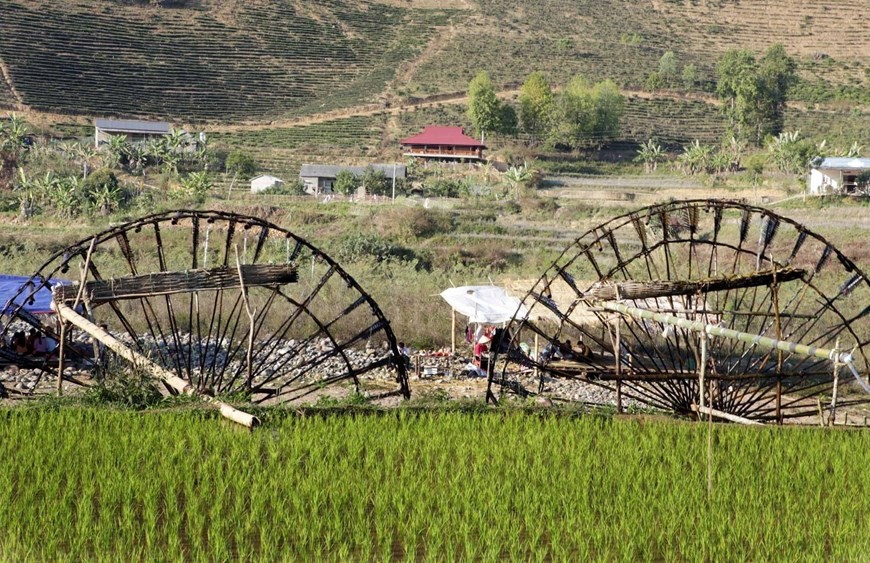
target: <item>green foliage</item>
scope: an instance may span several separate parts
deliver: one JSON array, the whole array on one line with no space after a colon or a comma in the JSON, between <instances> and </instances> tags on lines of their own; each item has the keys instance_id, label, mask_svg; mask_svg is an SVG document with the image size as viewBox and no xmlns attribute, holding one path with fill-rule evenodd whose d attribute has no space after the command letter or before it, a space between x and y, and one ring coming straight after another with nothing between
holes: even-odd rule
<instances>
[{"instance_id":1,"label":"green foliage","mask_svg":"<svg viewBox=\"0 0 870 563\"><path fill-rule=\"evenodd\" d=\"M501 115L501 104L496 95L495 88L487 72L481 70L470 82L468 88L468 116L479 135L485 139L486 132L498 131Z\"/></svg>"},{"instance_id":2,"label":"green foliage","mask_svg":"<svg viewBox=\"0 0 870 563\"><path fill-rule=\"evenodd\" d=\"M620 118L624 109L624 98L615 84L610 79L593 85L582 76L577 76L572 79L557 99L555 123L550 135L551 142L574 148L587 144L599 145L608 140L615 138L619 131Z\"/></svg>"},{"instance_id":3,"label":"green foliage","mask_svg":"<svg viewBox=\"0 0 870 563\"><path fill-rule=\"evenodd\" d=\"M647 174L651 173L657 170L658 163L664 158L664 152L661 146L651 138L644 143L642 143L634 160L636 162L642 162L644 165L644 169Z\"/></svg>"},{"instance_id":4,"label":"green foliage","mask_svg":"<svg viewBox=\"0 0 870 563\"><path fill-rule=\"evenodd\" d=\"M521 87L519 96L520 116L520 121L523 131L532 137L534 143L547 135L550 127L554 108L554 96L552 90L543 73L535 72L529 76Z\"/></svg>"},{"instance_id":5,"label":"green foliage","mask_svg":"<svg viewBox=\"0 0 870 563\"><path fill-rule=\"evenodd\" d=\"M229 153L226 159L225 164L226 171L230 174L234 174L243 180L248 180L256 174L257 166L253 156L246 152L237 149Z\"/></svg>"},{"instance_id":6,"label":"green foliage","mask_svg":"<svg viewBox=\"0 0 870 563\"><path fill-rule=\"evenodd\" d=\"M681 74L681 80L683 88L690 90L694 88L698 80L698 71L695 64L688 64L683 67Z\"/></svg>"},{"instance_id":7,"label":"green foliage","mask_svg":"<svg viewBox=\"0 0 870 563\"><path fill-rule=\"evenodd\" d=\"M367 193L375 195L385 195L390 193L391 187L391 183L382 170L376 170L371 166L367 166L363 172L360 179L360 183L365 189Z\"/></svg>"},{"instance_id":8,"label":"green foliage","mask_svg":"<svg viewBox=\"0 0 870 563\"><path fill-rule=\"evenodd\" d=\"M672 86L676 81L678 73L678 65L675 54L671 51L666 51L659 60L658 68L658 72L665 86Z\"/></svg>"},{"instance_id":9,"label":"green foliage","mask_svg":"<svg viewBox=\"0 0 870 563\"><path fill-rule=\"evenodd\" d=\"M391 239L372 233L356 232L343 238L339 243L337 253L338 261L356 262L364 260L370 260L374 262L386 262L396 257L396 247Z\"/></svg>"},{"instance_id":10,"label":"green foliage","mask_svg":"<svg viewBox=\"0 0 870 563\"><path fill-rule=\"evenodd\" d=\"M781 172L793 174L802 174L807 172L810 162L816 156L816 146L807 139L802 139L798 130L791 132L783 132L768 141L767 148L770 162Z\"/></svg>"},{"instance_id":11,"label":"green foliage","mask_svg":"<svg viewBox=\"0 0 870 563\"><path fill-rule=\"evenodd\" d=\"M796 79L796 63L786 54L782 45L776 44L770 47L759 63L752 52L745 50L732 50L727 52L717 64L717 94L723 102L723 110L728 119L731 130L737 135L758 144L769 134L775 135L781 132L784 122L784 114L788 92Z\"/></svg>"},{"instance_id":12,"label":"green foliage","mask_svg":"<svg viewBox=\"0 0 870 563\"><path fill-rule=\"evenodd\" d=\"M103 168L89 175L82 185L82 193L90 208L102 215L107 215L121 208L128 201L128 193L119 183L117 178L111 170Z\"/></svg>"},{"instance_id":13,"label":"green foliage","mask_svg":"<svg viewBox=\"0 0 870 563\"><path fill-rule=\"evenodd\" d=\"M209 193L213 189L214 185L211 177L208 172L193 172L181 179L181 195L186 198L198 203L204 202Z\"/></svg>"},{"instance_id":14,"label":"green foliage","mask_svg":"<svg viewBox=\"0 0 870 563\"><path fill-rule=\"evenodd\" d=\"M353 173L348 170L342 170L336 175L336 179L333 183L333 191L339 194L347 195L355 193L360 185L358 178Z\"/></svg>"}]
</instances>

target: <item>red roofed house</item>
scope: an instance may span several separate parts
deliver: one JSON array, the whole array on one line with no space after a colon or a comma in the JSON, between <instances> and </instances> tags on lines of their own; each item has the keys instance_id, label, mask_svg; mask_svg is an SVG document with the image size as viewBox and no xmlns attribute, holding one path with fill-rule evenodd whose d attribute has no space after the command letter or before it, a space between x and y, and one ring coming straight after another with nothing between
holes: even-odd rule
<instances>
[{"instance_id":1,"label":"red roofed house","mask_svg":"<svg viewBox=\"0 0 870 563\"><path fill-rule=\"evenodd\" d=\"M401 141L405 156L439 159L458 159L483 160L483 151L486 147L483 143L464 134L461 127L451 126L426 126L422 133L405 139Z\"/></svg>"}]
</instances>

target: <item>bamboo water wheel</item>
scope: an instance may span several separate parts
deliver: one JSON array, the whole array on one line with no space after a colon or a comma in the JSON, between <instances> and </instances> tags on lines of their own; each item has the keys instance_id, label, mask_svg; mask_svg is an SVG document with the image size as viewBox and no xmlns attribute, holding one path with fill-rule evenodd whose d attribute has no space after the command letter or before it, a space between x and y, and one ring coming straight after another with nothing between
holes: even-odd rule
<instances>
[{"instance_id":1,"label":"bamboo water wheel","mask_svg":"<svg viewBox=\"0 0 870 563\"><path fill-rule=\"evenodd\" d=\"M65 380L85 385L107 368L111 357L74 330L60 331L58 324L27 314L23 305L44 287L53 286L54 298L77 310L141 356L190 383L199 393L244 395L256 403L293 401L319 392L331 384L350 381L359 392L361 376L378 368L396 382L382 386L382 394L410 395L405 365L388 321L370 295L330 257L296 234L258 218L222 212L181 210L151 215L104 231L73 244L48 259L5 307L2 336L8 338L13 326L25 322L55 342L63 341L67 365L87 366L91 377L64 376ZM56 378L57 359L19 356L6 349L3 360Z\"/></svg>"},{"instance_id":2,"label":"bamboo water wheel","mask_svg":"<svg viewBox=\"0 0 870 563\"><path fill-rule=\"evenodd\" d=\"M768 210L733 201L693 200L652 206L610 220L577 238L537 281L522 300L530 312L529 318L514 321L509 331L513 342L494 358L496 367L489 376L488 399L496 402L508 394L546 394L551 381L575 381L612 390L621 409L624 400L681 413L692 413L700 399L719 412L747 419L781 422L785 418L815 415L839 393L839 406L865 404L870 350L870 279L857 265L821 237L796 222ZM540 353L547 344L558 345L566 340L581 341L590 353L559 360L559 354ZM539 340L539 354L522 354L516 349L519 341ZM765 338L785 342L779 349L762 346ZM713 331L742 335L737 338L712 337ZM694 330L678 326L683 320L698 323ZM833 357L851 359L849 366L831 361ZM650 319L624 314L629 307L635 314L647 314ZM669 322L653 321L654 314ZM832 353L822 359L820 351Z\"/></svg>"}]
</instances>

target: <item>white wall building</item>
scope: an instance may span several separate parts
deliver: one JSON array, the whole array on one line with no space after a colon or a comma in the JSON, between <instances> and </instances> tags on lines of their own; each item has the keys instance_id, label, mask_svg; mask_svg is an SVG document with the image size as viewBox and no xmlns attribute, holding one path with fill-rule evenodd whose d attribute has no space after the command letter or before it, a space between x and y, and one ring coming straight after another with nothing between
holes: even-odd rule
<instances>
[{"instance_id":1,"label":"white wall building","mask_svg":"<svg viewBox=\"0 0 870 563\"><path fill-rule=\"evenodd\" d=\"M834 157L823 158L820 162L814 162L810 174L808 188L810 194L849 193L856 193L858 189L857 178L861 173L870 171L870 158Z\"/></svg>"},{"instance_id":2,"label":"white wall building","mask_svg":"<svg viewBox=\"0 0 870 563\"><path fill-rule=\"evenodd\" d=\"M261 175L252 179L250 183L251 185L251 193L260 193L273 188L279 188L284 186L284 181L271 175Z\"/></svg>"}]
</instances>

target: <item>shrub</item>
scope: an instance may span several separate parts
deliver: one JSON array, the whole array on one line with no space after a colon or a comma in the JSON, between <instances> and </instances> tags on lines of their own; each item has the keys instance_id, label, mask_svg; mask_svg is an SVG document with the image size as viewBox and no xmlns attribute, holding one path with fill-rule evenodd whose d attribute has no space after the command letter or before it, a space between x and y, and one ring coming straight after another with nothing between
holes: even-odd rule
<instances>
[{"instance_id":1,"label":"shrub","mask_svg":"<svg viewBox=\"0 0 870 563\"><path fill-rule=\"evenodd\" d=\"M232 174L236 174L239 178L247 180L254 176L257 168L254 158L251 155L240 150L233 150L226 158L225 163L226 171Z\"/></svg>"}]
</instances>

